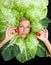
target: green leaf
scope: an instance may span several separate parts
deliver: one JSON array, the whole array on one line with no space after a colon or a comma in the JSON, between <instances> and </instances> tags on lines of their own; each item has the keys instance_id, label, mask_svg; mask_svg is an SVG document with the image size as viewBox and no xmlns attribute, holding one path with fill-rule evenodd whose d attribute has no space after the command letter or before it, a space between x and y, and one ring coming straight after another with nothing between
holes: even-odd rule
<instances>
[{"instance_id":1,"label":"green leaf","mask_svg":"<svg viewBox=\"0 0 51 65\"><path fill-rule=\"evenodd\" d=\"M18 44L17 46L15 40L17 39L16 35L13 39L12 37L12 40L6 43L1 49L1 54L4 60L7 61L11 60L12 59L19 53L20 53L20 50ZM16 38L15 39L15 37L16 37Z\"/></svg>"},{"instance_id":2,"label":"green leaf","mask_svg":"<svg viewBox=\"0 0 51 65\"><path fill-rule=\"evenodd\" d=\"M6 7L2 6L1 11L4 17L5 21L7 21L10 25L14 26L16 21L16 19L14 15L11 10L12 9L7 9ZM7 13L6 14L6 12L7 12Z\"/></svg>"},{"instance_id":3,"label":"green leaf","mask_svg":"<svg viewBox=\"0 0 51 65\"><path fill-rule=\"evenodd\" d=\"M1 4L6 7L8 8L12 8L13 6L13 4L14 0L0 0L0 4Z\"/></svg>"},{"instance_id":4,"label":"green leaf","mask_svg":"<svg viewBox=\"0 0 51 65\"><path fill-rule=\"evenodd\" d=\"M25 16L31 20L33 22L38 22L44 18L46 17L47 13L47 7L43 9L42 10L37 7L33 7L35 8L28 9L26 13L25 12ZM30 15L31 15L31 16L30 17Z\"/></svg>"},{"instance_id":5,"label":"green leaf","mask_svg":"<svg viewBox=\"0 0 51 65\"><path fill-rule=\"evenodd\" d=\"M49 23L51 23L51 20L47 17L41 20L40 21L41 25L42 23L43 28L47 28Z\"/></svg>"},{"instance_id":6,"label":"green leaf","mask_svg":"<svg viewBox=\"0 0 51 65\"><path fill-rule=\"evenodd\" d=\"M6 22L0 22L0 40L3 40L5 37L5 32L8 26L8 23Z\"/></svg>"},{"instance_id":7,"label":"green leaf","mask_svg":"<svg viewBox=\"0 0 51 65\"><path fill-rule=\"evenodd\" d=\"M32 22L31 27L31 31L35 33L38 31L40 31L44 28L43 27L41 23L36 23Z\"/></svg>"},{"instance_id":8,"label":"green leaf","mask_svg":"<svg viewBox=\"0 0 51 65\"><path fill-rule=\"evenodd\" d=\"M22 63L35 57L35 55L38 55L40 57L46 57L48 55L48 51L47 51L45 46L40 43L43 43L38 40L37 39L35 33L35 32L39 31L43 28L47 28L49 21L51 22L48 18L46 18L48 10L47 8L48 4L48 0L0 0L0 40L3 40L5 38L5 34L7 27L11 25L11 26L18 27L19 23L21 17L26 17L30 20L31 26L31 31L29 35L24 39L23 39L18 35L17 35L9 41L8 45L7 45L3 48L2 49L2 53L1 51L2 56L5 61L11 60L12 58L16 56L17 59L21 62L22 62ZM19 45L19 49L18 47ZM20 54L19 52L20 50Z\"/></svg>"},{"instance_id":9,"label":"green leaf","mask_svg":"<svg viewBox=\"0 0 51 65\"><path fill-rule=\"evenodd\" d=\"M37 51L36 55L40 57L48 57L49 53L47 49L47 48L43 42L39 40L39 43L37 47L38 47L37 50Z\"/></svg>"},{"instance_id":10,"label":"green leaf","mask_svg":"<svg viewBox=\"0 0 51 65\"><path fill-rule=\"evenodd\" d=\"M8 61L12 59L20 52L19 47L19 45L18 47L15 43L13 46L9 46L9 47L4 49L1 53L2 56L5 61Z\"/></svg>"},{"instance_id":11,"label":"green leaf","mask_svg":"<svg viewBox=\"0 0 51 65\"><path fill-rule=\"evenodd\" d=\"M24 62L33 58L34 58L36 53L37 49L38 40L37 39L33 33L29 34L31 35L28 35L26 39L22 39L22 38L17 39L16 44L19 45L20 51L21 51L16 57L20 62L24 63Z\"/></svg>"},{"instance_id":12,"label":"green leaf","mask_svg":"<svg viewBox=\"0 0 51 65\"><path fill-rule=\"evenodd\" d=\"M5 33L4 32L0 32L0 41L4 39L5 37Z\"/></svg>"}]
</instances>

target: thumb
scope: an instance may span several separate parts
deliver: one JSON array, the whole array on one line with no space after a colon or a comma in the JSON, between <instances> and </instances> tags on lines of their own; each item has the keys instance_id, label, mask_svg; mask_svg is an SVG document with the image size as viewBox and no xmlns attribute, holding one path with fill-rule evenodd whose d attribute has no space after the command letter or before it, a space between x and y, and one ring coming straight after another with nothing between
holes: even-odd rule
<instances>
[{"instance_id":1,"label":"thumb","mask_svg":"<svg viewBox=\"0 0 51 65\"><path fill-rule=\"evenodd\" d=\"M40 36L35 36L39 39L41 39Z\"/></svg>"}]
</instances>

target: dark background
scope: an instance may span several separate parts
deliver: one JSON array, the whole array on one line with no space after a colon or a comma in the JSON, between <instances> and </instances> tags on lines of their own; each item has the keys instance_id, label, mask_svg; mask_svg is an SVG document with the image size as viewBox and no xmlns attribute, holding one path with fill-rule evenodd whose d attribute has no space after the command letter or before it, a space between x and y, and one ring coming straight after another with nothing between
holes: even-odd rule
<instances>
[{"instance_id":1,"label":"dark background","mask_svg":"<svg viewBox=\"0 0 51 65\"><path fill-rule=\"evenodd\" d=\"M51 58L50 57L44 58L46 57L42 58L36 56L35 58L24 63L22 64L35 64L33 65L40 64L44 64L51 65ZM0 54L0 65L4 64L2 65L6 64L4 65L8 64L12 64L10 65L15 64L13 65L17 64L15 65L21 64L23 63L21 63L15 58L12 59L12 60L5 62L2 58ZM51 0L49 0L48 11L47 17L50 19L51 19ZM49 32L49 40L51 43L51 23L49 23L48 28L47 28Z\"/></svg>"}]
</instances>

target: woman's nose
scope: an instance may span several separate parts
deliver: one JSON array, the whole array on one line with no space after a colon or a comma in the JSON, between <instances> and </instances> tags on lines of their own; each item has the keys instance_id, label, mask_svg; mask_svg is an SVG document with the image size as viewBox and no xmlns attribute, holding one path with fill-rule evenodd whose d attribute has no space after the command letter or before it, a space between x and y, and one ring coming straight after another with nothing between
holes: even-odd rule
<instances>
[{"instance_id":1,"label":"woman's nose","mask_svg":"<svg viewBox=\"0 0 51 65\"><path fill-rule=\"evenodd\" d=\"M23 31L26 32L26 28L24 26Z\"/></svg>"}]
</instances>

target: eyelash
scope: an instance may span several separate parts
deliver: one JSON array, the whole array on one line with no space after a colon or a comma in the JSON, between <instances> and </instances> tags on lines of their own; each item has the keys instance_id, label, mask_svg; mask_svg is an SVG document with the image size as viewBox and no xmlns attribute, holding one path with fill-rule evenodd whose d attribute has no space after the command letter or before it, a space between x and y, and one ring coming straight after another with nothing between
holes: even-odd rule
<instances>
[{"instance_id":1,"label":"eyelash","mask_svg":"<svg viewBox=\"0 0 51 65\"><path fill-rule=\"evenodd\" d=\"M31 28L29 27L28 27L26 28Z\"/></svg>"},{"instance_id":2,"label":"eyelash","mask_svg":"<svg viewBox=\"0 0 51 65\"><path fill-rule=\"evenodd\" d=\"M21 29L23 26L20 26ZM31 27L27 27L25 28L29 28Z\"/></svg>"},{"instance_id":3,"label":"eyelash","mask_svg":"<svg viewBox=\"0 0 51 65\"><path fill-rule=\"evenodd\" d=\"M21 26L19 27L24 27L22 26Z\"/></svg>"}]
</instances>

